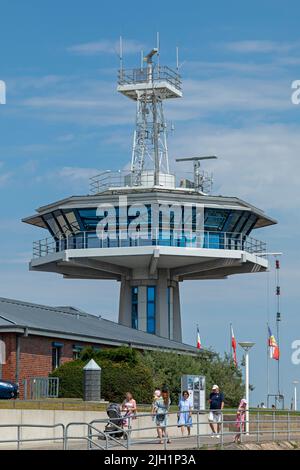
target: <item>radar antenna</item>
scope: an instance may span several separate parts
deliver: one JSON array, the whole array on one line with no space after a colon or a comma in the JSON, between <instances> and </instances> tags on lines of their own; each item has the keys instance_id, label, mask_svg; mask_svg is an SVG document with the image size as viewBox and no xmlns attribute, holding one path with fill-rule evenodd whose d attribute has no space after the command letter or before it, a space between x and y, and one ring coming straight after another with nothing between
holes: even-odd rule
<instances>
[{"instance_id":1,"label":"radar antenna","mask_svg":"<svg viewBox=\"0 0 300 470\"><path fill-rule=\"evenodd\" d=\"M199 191L204 192L207 187L211 190L212 182L213 179L211 174L209 177L209 175L201 171L201 161L204 160L216 159L219 157L215 156L197 156L195 157L177 158L176 161L177 162L191 161L194 162L194 184L193 182L194 189Z\"/></svg>"}]
</instances>

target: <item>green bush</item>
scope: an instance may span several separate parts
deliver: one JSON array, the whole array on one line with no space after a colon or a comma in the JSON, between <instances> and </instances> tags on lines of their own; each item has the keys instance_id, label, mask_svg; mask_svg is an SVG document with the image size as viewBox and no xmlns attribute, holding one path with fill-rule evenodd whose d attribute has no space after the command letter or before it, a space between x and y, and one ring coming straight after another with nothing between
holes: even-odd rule
<instances>
[{"instance_id":1,"label":"green bush","mask_svg":"<svg viewBox=\"0 0 300 470\"><path fill-rule=\"evenodd\" d=\"M74 361L68 362L53 371L49 376L55 377L59 377L59 397L64 398L83 398L83 368L85 364L82 360L78 360Z\"/></svg>"},{"instance_id":2,"label":"green bush","mask_svg":"<svg viewBox=\"0 0 300 470\"><path fill-rule=\"evenodd\" d=\"M113 402L123 402L126 392L130 391L138 403L147 403L151 402L154 384L150 368L145 365L141 362L141 354L129 348L127 352L123 348L118 348L120 351L110 350L93 353L93 359L101 366L101 395L105 400ZM66 363L61 366L52 372L51 376L60 378L59 395L62 398L83 398L83 368L92 357L90 350L86 349L82 354L82 359Z\"/></svg>"},{"instance_id":3,"label":"green bush","mask_svg":"<svg viewBox=\"0 0 300 470\"><path fill-rule=\"evenodd\" d=\"M242 382L242 375L240 369L235 367L231 358L226 355L223 360L217 353L203 351L198 357L179 355L175 353L147 352L144 353L144 358L148 365L151 369L153 374L155 387L161 387L165 385L170 389L172 403L177 403L181 388L181 376L186 374L195 375L204 375L206 378L206 397L208 398L212 385L217 383L225 396L225 405L231 407L237 406L244 393L244 388Z\"/></svg>"},{"instance_id":4,"label":"green bush","mask_svg":"<svg viewBox=\"0 0 300 470\"><path fill-rule=\"evenodd\" d=\"M207 398L213 384L217 383L224 393L226 406L235 407L243 395L244 390L241 371L235 367L231 358L226 355L223 359L217 354L210 351L200 353L198 357L161 352L146 352L142 353L128 347L121 347L95 351L91 348L86 348L81 355L81 359L66 363L54 371L51 375L60 378L60 397L67 398L83 398L83 367L92 358L101 366L102 372L102 396L106 401L122 402L127 391L131 392L138 403L151 403L154 389L158 387L168 386L173 404L177 404L178 398L181 390L181 376L185 374L206 376Z\"/></svg>"}]
</instances>

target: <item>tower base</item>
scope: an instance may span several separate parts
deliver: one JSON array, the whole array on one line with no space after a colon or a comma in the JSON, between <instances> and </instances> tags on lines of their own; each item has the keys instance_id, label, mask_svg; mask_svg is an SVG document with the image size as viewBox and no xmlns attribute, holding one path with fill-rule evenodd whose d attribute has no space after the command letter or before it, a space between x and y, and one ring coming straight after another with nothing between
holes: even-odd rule
<instances>
[{"instance_id":1,"label":"tower base","mask_svg":"<svg viewBox=\"0 0 300 470\"><path fill-rule=\"evenodd\" d=\"M177 341L182 341L180 303L179 285L178 281L170 280L169 269L159 269L157 275L157 279L123 279L121 283L119 309L119 323L123 325L151 333Z\"/></svg>"}]
</instances>

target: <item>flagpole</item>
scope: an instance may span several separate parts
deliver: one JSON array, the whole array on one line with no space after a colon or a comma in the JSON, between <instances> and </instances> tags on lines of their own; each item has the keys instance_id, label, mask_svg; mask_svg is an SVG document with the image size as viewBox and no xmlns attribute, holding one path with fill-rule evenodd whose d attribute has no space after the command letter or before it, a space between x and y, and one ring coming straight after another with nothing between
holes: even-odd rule
<instances>
[{"instance_id":1,"label":"flagpole","mask_svg":"<svg viewBox=\"0 0 300 470\"><path fill-rule=\"evenodd\" d=\"M229 355L232 359L233 358L232 343L232 323L230 323L229 326Z\"/></svg>"},{"instance_id":2,"label":"flagpole","mask_svg":"<svg viewBox=\"0 0 300 470\"><path fill-rule=\"evenodd\" d=\"M277 258L275 262L276 280L276 286L277 308L276 322L277 332L277 341L279 352L280 350L280 346L279 327L279 322L281 321L280 304L280 293L281 295L280 280L279 272L280 270L280 264L278 259ZM278 396L278 402L280 398L280 351L279 354L277 368L277 376Z\"/></svg>"},{"instance_id":3,"label":"flagpole","mask_svg":"<svg viewBox=\"0 0 300 470\"><path fill-rule=\"evenodd\" d=\"M277 377L278 395L278 399L279 401L280 393L280 353L277 362ZM280 352L280 346L279 329L279 321L277 318L277 344Z\"/></svg>"},{"instance_id":4,"label":"flagpole","mask_svg":"<svg viewBox=\"0 0 300 470\"><path fill-rule=\"evenodd\" d=\"M267 349L266 347L267 351L267 408L269 404L269 395L270 391L269 376L269 324L267 321L267 343L266 341Z\"/></svg>"}]
</instances>

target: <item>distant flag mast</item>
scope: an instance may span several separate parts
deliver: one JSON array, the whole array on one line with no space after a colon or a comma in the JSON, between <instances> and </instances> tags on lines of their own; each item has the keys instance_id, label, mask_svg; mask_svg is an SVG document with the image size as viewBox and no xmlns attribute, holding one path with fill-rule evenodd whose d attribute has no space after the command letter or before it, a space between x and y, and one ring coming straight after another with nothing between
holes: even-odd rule
<instances>
[{"instance_id":1,"label":"distant flag mast","mask_svg":"<svg viewBox=\"0 0 300 470\"><path fill-rule=\"evenodd\" d=\"M237 367L237 363L236 348L237 347L236 340L235 338L233 329L232 324L230 324L231 336L231 343L232 355L235 367Z\"/></svg>"},{"instance_id":2,"label":"distant flag mast","mask_svg":"<svg viewBox=\"0 0 300 470\"><path fill-rule=\"evenodd\" d=\"M268 341L269 351L270 358L278 361L280 357L280 352L279 347L277 343L274 335L273 335L271 330L269 326L268 327L268 331L269 337Z\"/></svg>"},{"instance_id":3,"label":"distant flag mast","mask_svg":"<svg viewBox=\"0 0 300 470\"><path fill-rule=\"evenodd\" d=\"M268 322L267 324L268 332L268 337L267 348L268 352L267 369L267 406L269 406L269 397L275 397L275 403L283 408L284 408L284 397L280 389L280 359L281 355L280 346L280 324L281 320L280 301L281 290L280 283L280 262L278 258L283 253L269 253L267 254L275 256L275 283L276 281L275 293L277 301L276 326L277 340L272 332ZM269 363L269 359L273 359L277 361L277 394L270 394ZM268 319L269 321L269 312L268 314Z\"/></svg>"},{"instance_id":4,"label":"distant flag mast","mask_svg":"<svg viewBox=\"0 0 300 470\"><path fill-rule=\"evenodd\" d=\"M201 349L202 347L200 336L199 326L197 324L197 346L196 344L197 349Z\"/></svg>"}]
</instances>

